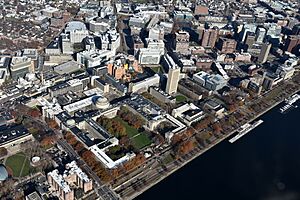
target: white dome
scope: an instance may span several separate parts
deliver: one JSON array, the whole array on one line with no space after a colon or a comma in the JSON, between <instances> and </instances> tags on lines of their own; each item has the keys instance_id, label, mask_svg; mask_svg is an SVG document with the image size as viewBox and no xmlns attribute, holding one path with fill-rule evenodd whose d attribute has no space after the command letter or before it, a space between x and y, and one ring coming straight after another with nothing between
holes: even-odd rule
<instances>
[{"instance_id":1,"label":"white dome","mask_svg":"<svg viewBox=\"0 0 300 200\"><path fill-rule=\"evenodd\" d=\"M107 109L110 105L107 98L103 97L101 97L99 96L95 102L95 106L100 109Z\"/></svg>"},{"instance_id":2,"label":"white dome","mask_svg":"<svg viewBox=\"0 0 300 200\"><path fill-rule=\"evenodd\" d=\"M36 156L35 156L31 159L32 163L36 163L40 161L40 157Z\"/></svg>"},{"instance_id":3,"label":"white dome","mask_svg":"<svg viewBox=\"0 0 300 200\"><path fill-rule=\"evenodd\" d=\"M75 125L75 120L73 119L69 119L69 121L68 119L66 123L68 124L66 125L73 126Z\"/></svg>"},{"instance_id":4,"label":"white dome","mask_svg":"<svg viewBox=\"0 0 300 200\"><path fill-rule=\"evenodd\" d=\"M3 181L7 179L8 177L8 173L4 165L1 164L0 167L0 181Z\"/></svg>"}]
</instances>

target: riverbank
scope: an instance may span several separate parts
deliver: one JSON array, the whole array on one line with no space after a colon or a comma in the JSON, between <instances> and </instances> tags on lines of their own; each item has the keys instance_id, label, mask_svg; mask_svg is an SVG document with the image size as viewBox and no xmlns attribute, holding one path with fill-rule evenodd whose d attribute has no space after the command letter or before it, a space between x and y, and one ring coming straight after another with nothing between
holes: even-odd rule
<instances>
[{"instance_id":1,"label":"riverbank","mask_svg":"<svg viewBox=\"0 0 300 200\"><path fill-rule=\"evenodd\" d=\"M237 130L234 130L230 132L215 140L204 149L200 149L198 146L195 150L197 151L192 155L190 155L190 157L179 165L169 171L168 171L163 175L158 176L158 178L143 188L128 197L125 198L128 199L133 199L135 198L144 192L158 183L172 174L198 157L228 138L233 135L236 131ZM255 120L256 120L277 106L284 101L283 97L280 101L278 101L267 108L261 112L257 114L247 121L246 123L249 123ZM300 89L298 89L287 96L290 96L300 91ZM175 165L170 165L171 167Z\"/></svg>"}]
</instances>

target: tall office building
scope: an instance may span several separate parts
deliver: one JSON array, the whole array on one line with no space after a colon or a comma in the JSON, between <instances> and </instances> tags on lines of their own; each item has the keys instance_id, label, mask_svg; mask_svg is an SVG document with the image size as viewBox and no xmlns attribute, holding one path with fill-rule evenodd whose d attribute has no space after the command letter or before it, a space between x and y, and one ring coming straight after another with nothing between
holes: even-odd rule
<instances>
[{"instance_id":1,"label":"tall office building","mask_svg":"<svg viewBox=\"0 0 300 200\"><path fill-rule=\"evenodd\" d=\"M178 83L179 81L180 72L180 68L173 68L169 69L167 82L166 89L166 93L171 94L173 94L177 92Z\"/></svg>"},{"instance_id":2,"label":"tall office building","mask_svg":"<svg viewBox=\"0 0 300 200\"><path fill-rule=\"evenodd\" d=\"M259 43L263 43L266 33L266 29L263 27L258 27L256 30L256 42Z\"/></svg>"},{"instance_id":3,"label":"tall office building","mask_svg":"<svg viewBox=\"0 0 300 200\"><path fill-rule=\"evenodd\" d=\"M175 46L175 50L179 53L184 54L182 55L186 55L190 53L189 50L189 42L190 36L188 32L184 31L178 31L180 32L176 32L175 37L176 35Z\"/></svg>"},{"instance_id":4,"label":"tall office building","mask_svg":"<svg viewBox=\"0 0 300 200\"><path fill-rule=\"evenodd\" d=\"M226 38L222 37L222 39L221 37L216 45L216 46L220 51L221 53L228 54L232 53L236 50L237 42L233 39Z\"/></svg>"},{"instance_id":5,"label":"tall office building","mask_svg":"<svg viewBox=\"0 0 300 200\"><path fill-rule=\"evenodd\" d=\"M245 40L245 44L247 47L247 49L251 49L253 45L255 42L255 40L256 36L254 32L247 32L247 34Z\"/></svg>"},{"instance_id":6,"label":"tall office building","mask_svg":"<svg viewBox=\"0 0 300 200\"><path fill-rule=\"evenodd\" d=\"M205 29L203 32L202 38L201 41L201 46L205 47L209 47L213 48L214 47L217 40L218 34L218 30L216 29Z\"/></svg>"},{"instance_id":7,"label":"tall office building","mask_svg":"<svg viewBox=\"0 0 300 200\"><path fill-rule=\"evenodd\" d=\"M265 63L267 60L270 50L272 45L269 43L264 43L262 46L260 53L258 57L258 62L261 63Z\"/></svg>"},{"instance_id":8,"label":"tall office building","mask_svg":"<svg viewBox=\"0 0 300 200\"><path fill-rule=\"evenodd\" d=\"M290 35L286 41L285 46L286 51L293 53L297 55L299 55L300 53L299 51L300 47L300 35Z\"/></svg>"}]
</instances>

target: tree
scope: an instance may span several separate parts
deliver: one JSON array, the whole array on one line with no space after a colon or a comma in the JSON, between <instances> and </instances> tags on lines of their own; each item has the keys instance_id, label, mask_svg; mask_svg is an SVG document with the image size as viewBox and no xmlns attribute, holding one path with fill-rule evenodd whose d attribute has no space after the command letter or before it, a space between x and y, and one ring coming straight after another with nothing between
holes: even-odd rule
<instances>
[{"instance_id":1,"label":"tree","mask_svg":"<svg viewBox=\"0 0 300 200\"><path fill-rule=\"evenodd\" d=\"M190 152L194 149L195 146L195 142L191 140L189 140L184 142L183 142L178 145L178 147L177 147L175 152L177 160L180 156L181 156L186 154Z\"/></svg>"},{"instance_id":2,"label":"tree","mask_svg":"<svg viewBox=\"0 0 300 200\"><path fill-rule=\"evenodd\" d=\"M221 124L218 122L217 122L213 124L212 127L216 133L220 133L222 130Z\"/></svg>"},{"instance_id":3,"label":"tree","mask_svg":"<svg viewBox=\"0 0 300 200\"><path fill-rule=\"evenodd\" d=\"M47 119L49 120L46 120L49 127L53 129L58 129L59 127L55 120L51 119Z\"/></svg>"},{"instance_id":4,"label":"tree","mask_svg":"<svg viewBox=\"0 0 300 200\"><path fill-rule=\"evenodd\" d=\"M47 148L51 147L52 145L56 143L56 137L54 136L47 136L43 138L40 143L41 143L42 147Z\"/></svg>"},{"instance_id":5,"label":"tree","mask_svg":"<svg viewBox=\"0 0 300 200\"><path fill-rule=\"evenodd\" d=\"M6 156L8 153L7 149L3 147L1 147L0 150L0 157Z\"/></svg>"},{"instance_id":6,"label":"tree","mask_svg":"<svg viewBox=\"0 0 300 200\"><path fill-rule=\"evenodd\" d=\"M28 114L32 117L37 118L41 116L41 115L40 111L36 108L32 109L31 108Z\"/></svg>"}]
</instances>

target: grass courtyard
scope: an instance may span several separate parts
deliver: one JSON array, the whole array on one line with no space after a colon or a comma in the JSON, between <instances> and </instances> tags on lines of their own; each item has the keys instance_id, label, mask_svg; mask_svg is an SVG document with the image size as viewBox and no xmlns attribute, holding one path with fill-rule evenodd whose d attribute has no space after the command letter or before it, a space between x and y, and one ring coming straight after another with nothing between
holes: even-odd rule
<instances>
[{"instance_id":1,"label":"grass courtyard","mask_svg":"<svg viewBox=\"0 0 300 200\"><path fill-rule=\"evenodd\" d=\"M139 132L138 130L131 126L126 122L119 117L116 117L113 119L119 122L126 128L126 132L129 138L130 138L138 134Z\"/></svg>"},{"instance_id":2,"label":"grass courtyard","mask_svg":"<svg viewBox=\"0 0 300 200\"><path fill-rule=\"evenodd\" d=\"M131 126L126 122L119 117L115 117L114 120L116 120L120 122L126 128L126 132L131 141L134 148L136 149L140 149L151 144L151 140L149 138L146 134L147 133L141 132L141 134L138 130Z\"/></svg>"},{"instance_id":3,"label":"grass courtyard","mask_svg":"<svg viewBox=\"0 0 300 200\"><path fill-rule=\"evenodd\" d=\"M188 99L184 96L182 95L178 95L174 98L176 98L176 102L179 103L184 102Z\"/></svg>"},{"instance_id":4,"label":"grass courtyard","mask_svg":"<svg viewBox=\"0 0 300 200\"><path fill-rule=\"evenodd\" d=\"M30 167L30 162L29 160L24 153L18 153L16 154L11 156L6 159L5 165L12 170L14 178L15 177L23 177L29 175L31 166Z\"/></svg>"}]
</instances>

